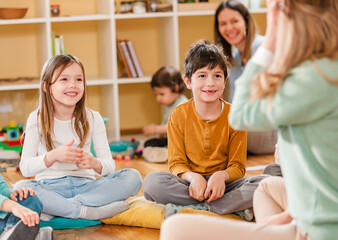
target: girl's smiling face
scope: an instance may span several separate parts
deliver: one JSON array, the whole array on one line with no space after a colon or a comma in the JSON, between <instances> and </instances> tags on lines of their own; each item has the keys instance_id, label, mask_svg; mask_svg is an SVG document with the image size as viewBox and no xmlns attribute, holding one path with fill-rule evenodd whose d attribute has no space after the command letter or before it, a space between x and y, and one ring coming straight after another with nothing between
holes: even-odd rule
<instances>
[{"instance_id":1,"label":"girl's smiling face","mask_svg":"<svg viewBox=\"0 0 338 240\"><path fill-rule=\"evenodd\" d=\"M76 104L80 101L83 96L84 92L84 79L82 70L80 66L76 63L72 63L63 70L60 75L56 78L58 71L55 71L53 78L53 82L50 89L55 109L59 108L57 107L75 108Z\"/></svg>"}]
</instances>

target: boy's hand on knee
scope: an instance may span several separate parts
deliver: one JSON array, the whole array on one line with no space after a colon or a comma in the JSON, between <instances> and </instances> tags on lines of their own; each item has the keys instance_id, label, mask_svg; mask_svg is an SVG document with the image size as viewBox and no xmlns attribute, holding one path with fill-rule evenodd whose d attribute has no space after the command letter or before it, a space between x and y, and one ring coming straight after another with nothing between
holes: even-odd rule
<instances>
[{"instance_id":1,"label":"boy's hand on knee","mask_svg":"<svg viewBox=\"0 0 338 240\"><path fill-rule=\"evenodd\" d=\"M196 173L191 179L189 189L189 196L199 201L203 201L205 199L204 194L205 190L207 187L207 181L201 175Z\"/></svg>"},{"instance_id":2,"label":"boy's hand on knee","mask_svg":"<svg viewBox=\"0 0 338 240\"><path fill-rule=\"evenodd\" d=\"M18 201L17 196L19 196L19 199L20 201L28 197L28 195L32 196L37 194L33 189L27 188L22 188L15 190L10 194L9 198L14 201Z\"/></svg>"},{"instance_id":3,"label":"boy's hand on knee","mask_svg":"<svg viewBox=\"0 0 338 240\"><path fill-rule=\"evenodd\" d=\"M225 183L229 178L228 174L224 171L220 171L216 172L210 177L208 181L206 190L204 194L204 198L209 200L206 201L209 203L223 197L226 188L226 184Z\"/></svg>"},{"instance_id":4,"label":"boy's hand on knee","mask_svg":"<svg viewBox=\"0 0 338 240\"><path fill-rule=\"evenodd\" d=\"M34 226L39 223L39 214L17 203L16 202L12 209L12 211L13 215L14 215L22 220L24 224L30 227Z\"/></svg>"}]
</instances>

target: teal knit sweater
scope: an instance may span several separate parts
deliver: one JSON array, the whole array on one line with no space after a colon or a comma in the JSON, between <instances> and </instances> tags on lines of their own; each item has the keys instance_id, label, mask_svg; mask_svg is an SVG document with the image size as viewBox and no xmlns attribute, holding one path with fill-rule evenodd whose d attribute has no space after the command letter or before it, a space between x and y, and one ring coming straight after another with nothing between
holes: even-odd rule
<instances>
[{"instance_id":1,"label":"teal knit sweater","mask_svg":"<svg viewBox=\"0 0 338 240\"><path fill-rule=\"evenodd\" d=\"M263 68L250 60L241 78L236 83L236 91L230 113L230 123L234 128L251 130L258 129L278 129L282 170L285 178L287 190L289 209L291 215L296 220L296 224L314 240L324 239L326 240L337 239L338 233L338 85L331 84L319 73L315 69L310 61L306 61L291 70L274 96L270 112L267 106L267 99L255 100L249 100L250 88L252 77ZM338 61L325 58L314 61L325 75L338 82Z\"/></svg>"}]
</instances>

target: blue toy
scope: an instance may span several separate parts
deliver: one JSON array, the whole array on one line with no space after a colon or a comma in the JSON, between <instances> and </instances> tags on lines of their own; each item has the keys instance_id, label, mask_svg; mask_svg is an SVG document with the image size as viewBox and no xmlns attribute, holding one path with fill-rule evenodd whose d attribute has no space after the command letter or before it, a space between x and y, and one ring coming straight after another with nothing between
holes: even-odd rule
<instances>
[{"instance_id":1,"label":"blue toy","mask_svg":"<svg viewBox=\"0 0 338 240\"><path fill-rule=\"evenodd\" d=\"M135 155L138 147L140 143L138 140L137 142L134 138L130 141L114 141L110 143L109 142L110 149L112 153L112 156L115 157L118 155L124 156L128 156L131 158Z\"/></svg>"}]
</instances>

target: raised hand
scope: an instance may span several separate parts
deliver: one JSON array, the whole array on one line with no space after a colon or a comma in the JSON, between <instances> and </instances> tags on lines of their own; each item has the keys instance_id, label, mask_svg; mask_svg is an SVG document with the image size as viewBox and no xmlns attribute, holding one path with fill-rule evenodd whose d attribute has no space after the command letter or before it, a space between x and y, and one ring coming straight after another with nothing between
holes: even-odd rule
<instances>
[{"instance_id":1,"label":"raised hand","mask_svg":"<svg viewBox=\"0 0 338 240\"><path fill-rule=\"evenodd\" d=\"M277 37L278 21L278 13L283 7L283 0L268 0L267 3L267 7L268 11L267 16L267 26L265 38L262 45L269 50L273 52L274 52Z\"/></svg>"}]
</instances>

